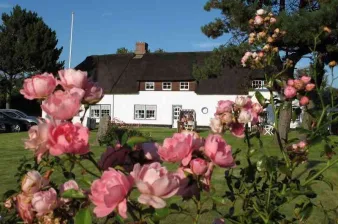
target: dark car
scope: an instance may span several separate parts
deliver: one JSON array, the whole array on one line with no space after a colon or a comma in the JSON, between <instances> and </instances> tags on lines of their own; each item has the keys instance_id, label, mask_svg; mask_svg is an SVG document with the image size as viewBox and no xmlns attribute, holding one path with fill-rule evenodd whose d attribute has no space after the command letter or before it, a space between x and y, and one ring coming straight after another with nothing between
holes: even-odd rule
<instances>
[{"instance_id":1,"label":"dark car","mask_svg":"<svg viewBox=\"0 0 338 224\"><path fill-rule=\"evenodd\" d=\"M23 112L15 109L0 109L0 112L2 112L9 116L13 118L17 118L28 121L31 125L37 125L38 123L37 117L29 116Z\"/></svg>"},{"instance_id":2,"label":"dark car","mask_svg":"<svg viewBox=\"0 0 338 224\"><path fill-rule=\"evenodd\" d=\"M28 122L24 120L16 118L13 118L7 115L2 112L0 112L0 123L2 123L5 125L7 133L8 132L13 132L28 131L31 126L32 125Z\"/></svg>"}]
</instances>

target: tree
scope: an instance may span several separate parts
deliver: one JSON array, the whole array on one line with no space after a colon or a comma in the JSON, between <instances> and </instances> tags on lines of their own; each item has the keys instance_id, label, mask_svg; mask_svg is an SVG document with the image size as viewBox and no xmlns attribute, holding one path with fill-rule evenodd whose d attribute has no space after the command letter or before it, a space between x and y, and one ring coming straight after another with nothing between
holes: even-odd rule
<instances>
[{"instance_id":1,"label":"tree","mask_svg":"<svg viewBox=\"0 0 338 224\"><path fill-rule=\"evenodd\" d=\"M44 22L42 18L37 15L37 13L23 9L19 5L15 6L10 14L4 13L2 15L2 23L0 27L0 81L6 94L6 108L10 108L11 98L14 90L18 90L21 86L24 77L27 77L35 73L51 72L56 73L59 69L63 68L64 61L58 61L63 48L57 48L58 40L57 40L55 31L51 30Z\"/></svg>"},{"instance_id":2,"label":"tree","mask_svg":"<svg viewBox=\"0 0 338 224\"><path fill-rule=\"evenodd\" d=\"M158 49L153 52L156 53L164 53L167 52L163 49L162 48L158 48Z\"/></svg>"},{"instance_id":3,"label":"tree","mask_svg":"<svg viewBox=\"0 0 338 224\"><path fill-rule=\"evenodd\" d=\"M116 51L116 54L126 54L133 53L133 52L124 47L120 47L122 48L118 48Z\"/></svg>"},{"instance_id":4,"label":"tree","mask_svg":"<svg viewBox=\"0 0 338 224\"><path fill-rule=\"evenodd\" d=\"M231 34L231 40L217 51L218 59L206 61L206 67L212 67L211 73L207 68L204 75L198 74L198 69L194 69L194 76L198 78L205 78L212 74L215 66L227 64L233 66L240 66L240 58L248 48L247 42L248 38L249 23L248 22L257 9L262 8L267 8L272 10L277 16L278 26L282 30L287 31L286 35L274 44L281 50L279 58L276 61L276 68L279 69L282 64L288 59L293 61L293 66L284 73L284 79L293 78L295 66L299 60L310 53L313 46L313 37L322 31L325 26L329 27L331 32L326 35L321 35L316 50L319 55L319 63L315 63L317 70L321 70L315 81L320 85L324 75L324 65L328 63L332 60L337 60L338 56L338 39L337 35L338 31L337 23L338 17L338 0L322 1L317 0L312 1L300 0L284 1L286 0L272 1L266 1L260 0L256 1L240 0L208 0L204 8L207 11L214 9L221 11L221 18L217 18L212 22L202 27L202 32L207 36L211 38L216 38L226 34ZM291 118L291 105L284 105L280 111L279 116L281 125L278 131L286 143L287 135Z\"/></svg>"}]
</instances>

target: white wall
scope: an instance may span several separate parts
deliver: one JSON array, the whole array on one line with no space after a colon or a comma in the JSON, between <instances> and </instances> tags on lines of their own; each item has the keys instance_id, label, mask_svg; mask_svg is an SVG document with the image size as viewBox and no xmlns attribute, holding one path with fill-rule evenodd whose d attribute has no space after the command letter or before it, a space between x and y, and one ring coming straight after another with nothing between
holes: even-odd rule
<instances>
[{"instance_id":1,"label":"white wall","mask_svg":"<svg viewBox=\"0 0 338 224\"><path fill-rule=\"evenodd\" d=\"M114 95L110 94L105 95L103 99L98 104L109 104L111 109L111 118L117 118L125 123L142 124L165 125L172 125L172 105L182 105L182 109L191 109L195 110L197 123L198 126L208 126L212 117L213 117L216 110L217 102L220 100L235 100L237 95L198 95L192 91L140 91L139 94L120 94ZM148 105L157 105L156 120L134 120L134 104ZM268 91L262 89L261 94L267 99L269 99L270 95ZM79 116L74 116L73 122L79 122L83 112L81 112ZM249 96L251 96L253 102L257 102L253 92L249 92ZM208 108L208 114L203 114L201 110L204 106ZM84 125L86 125L87 118L90 114L89 109L84 120ZM292 127L298 126L294 122L291 126ZM47 117L44 113L42 117ZM96 122L100 122L98 118Z\"/></svg>"}]
</instances>

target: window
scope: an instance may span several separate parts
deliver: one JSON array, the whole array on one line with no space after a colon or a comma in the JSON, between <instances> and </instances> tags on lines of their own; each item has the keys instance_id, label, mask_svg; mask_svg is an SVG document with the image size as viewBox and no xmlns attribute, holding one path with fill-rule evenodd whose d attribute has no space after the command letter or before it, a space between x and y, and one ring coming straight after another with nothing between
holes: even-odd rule
<instances>
[{"instance_id":1,"label":"window","mask_svg":"<svg viewBox=\"0 0 338 224\"><path fill-rule=\"evenodd\" d=\"M180 90L189 90L189 82L180 82Z\"/></svg>"},{"instance_id":2,"label":"window","mask_svg":"<svg viewBox=\"0 0 338 224\"><path fill-rule=\"evenodd\" d=\"M106 115L109 115L110 117L110 105L108 104L103 105L97 104L99 105L94 105L90 106L90 117L93 118L98 118L102 117Z\"/></svg>"},{"instance_id":3,"label":"window","mask_svg":"<svg viewBox=\"0 0 338 224\"><path fill-rule=\"evenodd\" d=\"M170 82L163 82L162 85L162 90L171 90L172 87L172 83Z\"/></svg>"},{"instance_id":4,"label":"window","mask_svg":"<svg viewBox=\"0 0 338 224\"><path fill-rule=\"evenodd\" d=\"M150 120L154 120L156 119L156 115L157 107L156 105L135 105L134 108L135 116L134 114L134 119L137 120L141 120L145 119Z\"/></svg>"},{"instance_id":5,"label":"window","mask_svg":"<svg viewBox=\"0 0 338 224\"><path fill-rule=\"evenodd\" d=\"M252 80L252 88L257 89L263 89L264 87L264 80Z\"/></svg>"},{"instance_id":6,"label":"window","mask_svg":"<svg viewBox=\"0 0 338 224\"><path fill-rule=\"evenodd\" d=\"M155 85L154 87L154 82L145 82L145 90L154 90L155 88L154 89Z\"/></svg>"}]
</instances>

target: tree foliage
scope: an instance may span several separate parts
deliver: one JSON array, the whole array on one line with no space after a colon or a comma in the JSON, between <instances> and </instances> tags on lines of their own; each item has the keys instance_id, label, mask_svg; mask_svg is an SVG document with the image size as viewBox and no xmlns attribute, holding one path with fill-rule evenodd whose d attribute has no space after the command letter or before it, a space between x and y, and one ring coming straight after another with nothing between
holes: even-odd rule
<instances>
[{"instance_id":1,"label":"tree foliage","mask_svg":"<svg viewBox=\"0 0 338 224\"><path fill-rule=\"evenodd\" d=\"M126 54L133 53L133 52L124 47L120 47L122 48L118 48L116 51L116 54Z\"/></svg>"},{"instance_id":2,"label":"tree foliage","mask_svg":"<svg viewBox=\"0 0 338 224\"><path fill-rule=\"evenodd\" d=\"M155 50L154 49L154 53L164 53L167 51L163 50L165 49L159 48Z\"/></svg>"},{"instance_id":3,"label":"tree foliage","mask_svg":"<svg viewBox=\"0 0 338 224\"><path fill-rule=\"evenodd\" d=\"M57 48L58 41L55 32L45 24L43 20L37 13L23 9L19 6L15 6L10 14L4 13L2 15L2 23L0 26L0 81L7 95L6 100L9 107L10 101L13 90L21 88L23 77L27 77L34 73L51 72L55 73L59 69L63 68L64 62L62 61L58 61L63 48Z\"/></svg>"}]
</instances>

